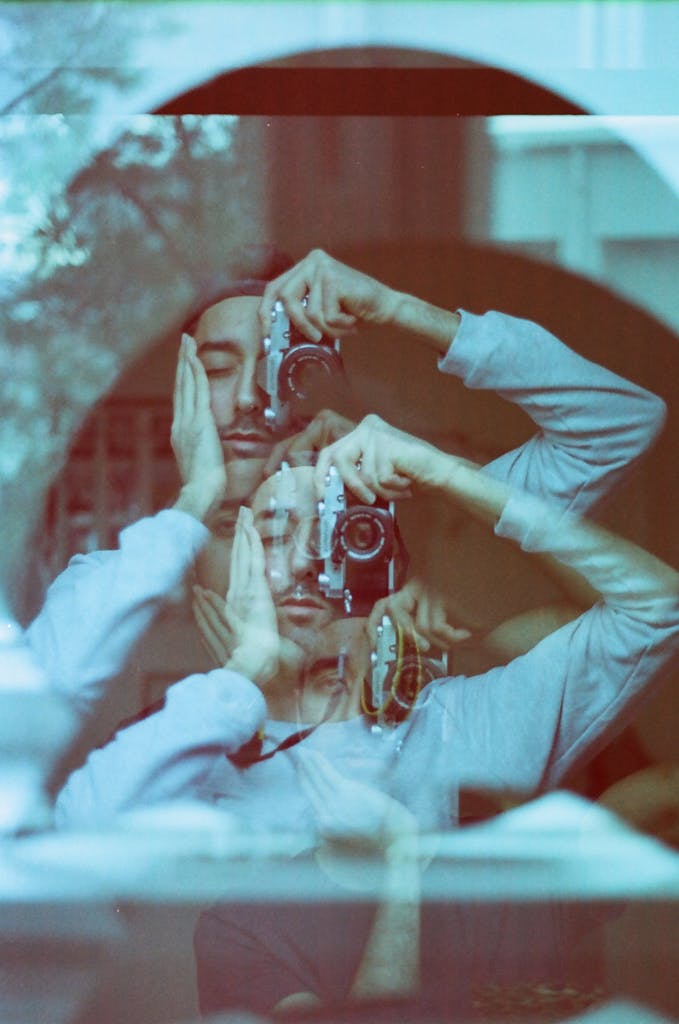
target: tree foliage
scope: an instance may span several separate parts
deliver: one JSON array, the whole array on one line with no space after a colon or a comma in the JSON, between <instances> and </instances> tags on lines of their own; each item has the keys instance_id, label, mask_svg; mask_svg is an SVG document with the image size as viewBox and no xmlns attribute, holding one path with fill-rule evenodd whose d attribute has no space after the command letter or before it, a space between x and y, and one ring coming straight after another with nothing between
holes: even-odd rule
<instances>
[{"instance_id":1,"label":"tree foliage","mask_svg":"<svg viewBox=\"0 0 679 1024\"><path fill-rule=\"evenodd\" d=\"M6 458L0 461L0 476L23 498L16 505L38 507L41 494L64 460L69 440L93 403L112 386L127 362L144 347L176 330L209 278L238 276L242 247L260 238L262 217L257 186L257 125L228 117L171 118L142 116L130 119L115 144L94 156L51 201L27 240L33 262L30 275L16 278L0 313L0 360L7 371L0 382L1 439Z\"/></svg>"},{"instance_id":2,"label":"tree foliage","mask_svg":"<svg viewBox=\"0 0 679 1024\"><path fill-rule=\"evenodd\" d=\"M28 2L2 4L2 26L4 39L3 72L4 97L0 109L0 114L68 113L72 115L91 113L106 90L126 90L138 82L140 74L131 61L133 41L148 30L169 30L171 22L145 19L139 10L125 5Z\"/></svg>"}]
</instances>

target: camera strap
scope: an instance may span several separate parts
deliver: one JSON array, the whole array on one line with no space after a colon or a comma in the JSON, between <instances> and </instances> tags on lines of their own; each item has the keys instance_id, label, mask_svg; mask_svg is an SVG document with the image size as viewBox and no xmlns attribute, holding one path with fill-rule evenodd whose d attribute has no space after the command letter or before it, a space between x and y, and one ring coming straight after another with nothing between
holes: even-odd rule
<instances>
[{"instance_id":1,"label":"camera strap","mask_svg":"<svg viewBox=\"0 0 679 1024\"><path fill-rule=\"evenodd\" d=\"M316 723L293 733L268 752L262 753L263 744L266 737L263 729L258 730L251 739L234 753L225 755L237 768L247 768L256 763L268 760L278 753L294 746L304 740L323 724L331 718L338 706L344 688L338 687L331 697L323 717Z\"/></svg>"},{"instance_id":2,"label":"camera strap","mask_svg":"<svg viewBox=\"0 0 679 1024\"><path fill-rule=\"evenodd\" d=\"M363 713L372 718L376 718L378 724L395 724L405 719L412 709L427 679L425 664L418 646L415 632L411 629L405 630L401 625L389 623L394 633L394 644L387 644L387 652L381 656L380 674L376 677L374 665L371 683L364 684L361 696L361 706Z\"/></svg>"}]
</instances>

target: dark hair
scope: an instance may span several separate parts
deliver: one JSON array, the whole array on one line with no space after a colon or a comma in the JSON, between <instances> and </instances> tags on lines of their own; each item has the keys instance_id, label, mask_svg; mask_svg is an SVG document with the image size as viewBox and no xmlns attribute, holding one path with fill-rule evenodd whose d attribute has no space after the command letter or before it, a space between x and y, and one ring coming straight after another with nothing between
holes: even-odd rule
<instances>
[{"instance_id":1,"label":"dark hair","mask_svg":"<svg viewBox=\"0 0 679 1024\"><path fill-rule=\"evenodd\" d=\"M197 286L197 298L182 324L181 332L192 333L205 310L226 299L244 296L262 296L267 284L294 265L294 260L287 254L272 245L261 244L246 246L239 250L229 269L206 276Z\"/></svg>"}]
</instances>

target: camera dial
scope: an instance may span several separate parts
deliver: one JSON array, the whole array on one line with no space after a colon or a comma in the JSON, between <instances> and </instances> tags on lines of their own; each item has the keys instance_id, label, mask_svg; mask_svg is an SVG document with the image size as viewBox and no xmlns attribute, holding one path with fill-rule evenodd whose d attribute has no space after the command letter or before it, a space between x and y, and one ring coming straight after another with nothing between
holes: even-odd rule
<instances>
[{"instance_id":1,"label":"camera dial","mask_svg":"<svg viewBox=\"0 0 679 1024\"><path fill-rule=\"evenodd\" d=\"M338 515L336 527L336 542L341 550L339 557L345 556L355 561L369 562L379 558L387 559L391 557L391 551L393 540L392 517L388 510L358 505L349 508Z\"/></svg>"},{"instance_id":2,"label":"camera dial","mask_svg":"<svg viewBox=\"0 0 679 1024\"><path fill-rule=\"evenodd\" d=\"M271 329L269 337L264 338L262 343L264 357L257 369L257 383L269 395L269 406L264 410L265 423L273 429L285 426L289 420L291 403L302 404L309 401L321 377L331 378L343 375L343 366L339 351L339 342L324 338L318 343L308 341L291 323L281 302L277 300L271 314Z\"/></svg>"},{"instance_id":3,"label":"camera dial","mask_svg":"<svg viewBox=\"0 0 679 1024\"><path fill-rule=\"evenodd\" d=\"M395 521L393 502L370 507L356 502L356 498L347 490L335 467L330 467L325 482L323 499L318 503L319 535L319 549L324 560L323 570L318 576L319 587L327 598L344 601L346 614L366 615L376 600L393 592L394 576Z\"/></svg>"}]
</instances>

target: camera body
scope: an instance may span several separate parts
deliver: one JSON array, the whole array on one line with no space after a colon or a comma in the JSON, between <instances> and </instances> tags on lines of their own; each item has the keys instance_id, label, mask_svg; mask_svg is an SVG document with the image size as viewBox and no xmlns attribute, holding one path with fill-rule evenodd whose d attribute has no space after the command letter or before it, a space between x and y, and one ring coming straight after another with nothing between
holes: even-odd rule
<instances>
[{"instance_id":1,"label":"camera body","mask_svg":"<svg viewBox=\"0 0 679 1024\"><path fill-rule=\"evenodd\" d=\"M263 339L264 357L257 368L257 384L269 397L269 404L264 413L266 424L272 429L280 429L288 424L293 406L303 407L312 396L314 385L322 376L331 377L343 374L339 341L322 338L320 342L312 342L291 324L282 303L277 300L271 314L271 328L269 336Z\"/></svg>"},{"instance_id":2,"label":"camera body","mask_svg":"<svg viewBox=\"0 0 679 1024\"><path fill-rule=\"evenodd\" d=\"M396 528L393 502L377 502L373 505L362 504L347 490L335 468L331 467L326 477L323 499L318 503L320 548L324 559L323 571L318 576L319 587L326 597L343 601L347 615L367 615L377 600L393 592L395 580L395 542Z\"/></svg>"},{"instance_id":3,"label":"camera body","mask_svg":"<svg viewBox=\"0 0 679 1024\"><path fill-rule=\"evenodd\" d=\"M371 654L370 672L363 685L362 702L363 711L374 719L373 729L379 732L382 726L394 725L406 719L418 700L422 691L432 680L446 676L448 672L448 657L446 651L430 652L426 657L422 654L414 638L406 636L400 628L396 627L388 615L384 615L377 629L377 643Z\"/></svg>"}]
</instances>

